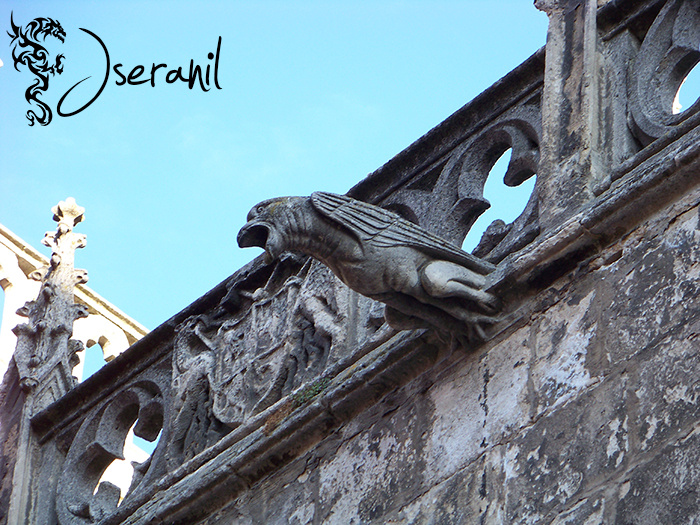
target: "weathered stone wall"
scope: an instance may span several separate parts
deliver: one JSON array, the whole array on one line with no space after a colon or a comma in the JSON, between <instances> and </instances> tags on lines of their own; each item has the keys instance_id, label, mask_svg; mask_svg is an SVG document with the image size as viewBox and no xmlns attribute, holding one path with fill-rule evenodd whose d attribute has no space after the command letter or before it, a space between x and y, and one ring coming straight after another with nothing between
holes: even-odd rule
<instances>
[{"instance_id":1,"label":"weathered stone wall","mask_svg":"<svg viewBox=\"0 0 700 525\"><path fill-rule=\"evenodd\" d=\"M599 523L682 524L700 519L700 426L700 301L700 192L696 191L650 217L645 223L532 298L524 321L475 353L458 352L346 424L275 475L260 482L202 523L280 524L347 523Z\"/></svg>"}]
</instances>

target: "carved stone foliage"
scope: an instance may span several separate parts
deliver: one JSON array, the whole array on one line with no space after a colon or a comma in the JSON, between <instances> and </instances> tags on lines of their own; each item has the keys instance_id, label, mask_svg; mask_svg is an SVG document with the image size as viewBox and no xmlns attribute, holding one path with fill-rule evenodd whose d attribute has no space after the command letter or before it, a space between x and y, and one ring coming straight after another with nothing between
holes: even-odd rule
<instances>
[{"instance_id":1,"label":"carved stone foliage","mask_svg":"<svg viewBox=\"0 0 700 525\"><path fill-rule=\"evenodd\" d=\"M190 317L179 326L175 339L173 355L173 408L170 420L171 436L167 454L169 471L217 441L225 434L301 386L324 374L328 369L390 333L373 308L373 302L354 293L342 284L328 269L311 259L284 257L263 285L253 290L231 288L218 307L204 314Z\"/></svg>"},{"instance_id":2,"label":"carved stone foliage","mask_svg":"<svg viewBox=\"0 0 700 525\"><path fill-rule=\"evenodd\" d=\"M673 109L674 99L683 81L700 59L700 3L694 0L669 0L661 10L645 36L631 70L629 90L629 119L631 129L640 142L645 146L677 127L700 109L700 105L698 101L684 111L674 114Z\"/></svg>"},{"instance_id":3,"label":"carved stone foliage","mask_svg":"<svg viewBox=\"0 0 700 525\"><path fill-rule=\"evenodd\" d=\"M539 97L535 97L529 101L512 108L420 173L413 177L410 182L394 192L382 201L381 205L396 212L436 234L457 245L461 244L475 221L491 205L484 197L484 185L494 164L508 149L512 149L511 158L503 182L509 186L517 186L537 173L541 130L541 118ZM489 230L476 254L491 262L497 262L511 252L530 242L538 234L536 191L532 196L525 210L517 220L507 226L501 221Z\"/></svg>"},{"instance_id":4,"label":"carved stone foliage","mask_svg":"<svg viewBox=\"0 0 700 525\"><path fill-rule=\"evenodd\" d=\"M113 513L121 502L120 488L107 481L100 482L103 473L114 460L124 460L124 446L129 430L133 427L133 434L149 441L156 441L162 429L164 434L153 454L143 463L132 462L134 470L131 485L125 499L137 493L141 487L146 487L161 478L165 472L163 458L165 451L164 443L168 441L168 430L163 428L169 390L169 372L162 367L152 367L145 377L135 380L119 390L106 401L88 413L71 440L69 435L64 435L60 441L70 442L59 481L56 502L56 511L60 525L96 523Z\"/></svg>"}]
</instances>

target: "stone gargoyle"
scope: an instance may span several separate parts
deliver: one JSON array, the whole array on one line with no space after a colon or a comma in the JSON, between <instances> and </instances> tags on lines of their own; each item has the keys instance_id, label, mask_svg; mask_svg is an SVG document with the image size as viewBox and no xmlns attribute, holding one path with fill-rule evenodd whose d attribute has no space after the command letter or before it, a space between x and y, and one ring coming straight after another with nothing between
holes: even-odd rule
<instances>
[{"instance_id":1,"label":"stone gargoyle","mask_svg":"<svg viewBox=\"0 0 700 525\"><path fill-rule=\"evenodd\" d=\"M399 329L431 327L468 337L469 340L485 338L484 326L494 323L499 302L496 297L484 290L485 276L494 269L493 265L465 252L441 238L389 211L345 196L317 191L309 197L281 197L261 202L250 211L247 224L238 233L239 247L259 246L264 249L269 260L277 259L283 252L296 252L312 256L331 269L336 276L356 292L385 304L385 319L393 327Z\"/></svg>"}]
</instances>

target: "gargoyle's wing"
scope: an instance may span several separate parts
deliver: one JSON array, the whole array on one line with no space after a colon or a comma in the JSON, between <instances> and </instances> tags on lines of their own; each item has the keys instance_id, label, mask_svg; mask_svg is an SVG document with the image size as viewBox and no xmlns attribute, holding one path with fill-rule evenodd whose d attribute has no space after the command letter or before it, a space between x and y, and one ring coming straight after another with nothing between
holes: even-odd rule
<instances>
[{"instance_id":1,"label":"gargoyle's wing","mask_svg":"<svg viewBox=\"0 0 700 525\"><path fill-rule=\"evenodd\" d=\"M387 248L401 246L410 246L443 260L451 261L483 274L493 271L495 266L461 250L454 245L394 213L377 206L358 201L347 196L315 191L311 196L311 201L315 209L323 215L351 231L362 241L377 247Z\"/></svg>"}]
</instances>

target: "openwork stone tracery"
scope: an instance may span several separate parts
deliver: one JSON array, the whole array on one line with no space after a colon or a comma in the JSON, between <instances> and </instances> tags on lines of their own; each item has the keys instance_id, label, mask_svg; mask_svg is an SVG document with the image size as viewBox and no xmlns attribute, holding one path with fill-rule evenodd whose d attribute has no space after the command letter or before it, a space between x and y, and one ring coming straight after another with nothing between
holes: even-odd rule
<instances>
[{"instance_id":1,"label":"openwork stone tracery","mask_svg":"<svg viewBox=\"0 0 700 525\"><path fill-rule=\"evenodd\" d=\"M121 489L108 481L100 482L103 473L114 460L124 460L124 446L129 430L133 428L134 434L148 441L155 441L163 428L164 416L169 389L167 383L168 371L155 369L148 374L152 378L137 381L121 389L109 400L96 409L91 411L80 426L68 449L59 484L55 507L60 524L80 524L95 523L114 513L121 499ZM140 487L156 482L165 473L162 458L166 451L162 444L147 461L133 465L134 473L126 499L138 493ZM165 444L168 440L167 430L162 438Z\"/></svg>"},{"instance_id":2,"label":"openwork stone tracery","mask_svg":"<svg viewBox=\"0 0 700 525\"><path fill-rule=\"evenodd\" d=\"M675 99L682 84L687 76L700 60L700 6L697 2L678 0L673 0L665 4L646 34L632 66L630 78L630 124L635 137L645 146L675 129L697 113L700 106L696 103L676 114L673 110Z\"/></svg>"}]
</instances>

